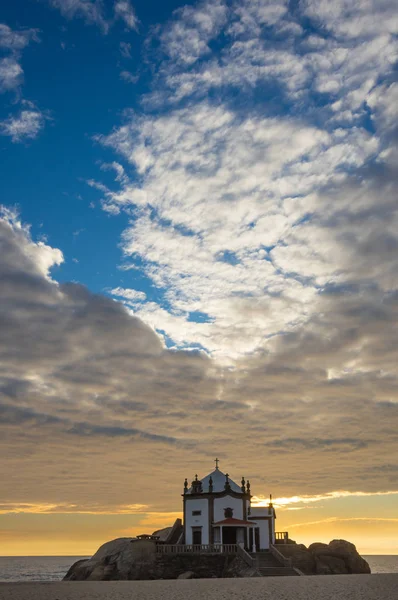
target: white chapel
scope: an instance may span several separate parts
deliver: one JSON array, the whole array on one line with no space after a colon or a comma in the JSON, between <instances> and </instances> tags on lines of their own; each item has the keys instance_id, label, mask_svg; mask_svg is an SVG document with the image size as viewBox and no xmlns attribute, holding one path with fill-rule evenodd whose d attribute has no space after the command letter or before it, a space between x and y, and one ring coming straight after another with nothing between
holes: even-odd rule
<instances>
[{"instance_id":1,"label":"white chapel","mask_svg":"<svg viewBox=\"0 0 398 600\"><path fill-rule=\"evenodd\" d=\"M218 467L218 459L216 459L216 469L201 480L196 475L190 487L186 478L184 485L183 500L183 544L188 545L238 544L250 551L268 550L275 542L275 520L276 516L271 497L268 507L251 507L251 493L250 482L242 478L239 485L229 478L228 473L224 474Z\"/></svg>"}]
</instances>

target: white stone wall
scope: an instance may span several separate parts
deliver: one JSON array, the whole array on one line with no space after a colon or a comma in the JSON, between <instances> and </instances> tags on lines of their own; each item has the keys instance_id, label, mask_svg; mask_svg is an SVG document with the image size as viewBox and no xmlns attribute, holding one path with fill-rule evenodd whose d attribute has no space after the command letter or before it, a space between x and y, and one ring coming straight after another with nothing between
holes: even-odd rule
<instances>
[{"instance_id":1,"label":"white stone wall","mask_svg":"<svg viewBox=\"0 0 398 600\"><path fill-rule=\"evenodd\" d=\"M239 519L243 519L243 510L245 501L239 498L235 498L229 495L223 497L214 499L214 522L225 520L224 509L229 507L233 509L233 518Z\"/></svg>"},{"instance_id":2,"label":"white stone wall","mask_svg":"<svg viewBox=\"0 0 398 600\"><path fill-rule=\"evenodd\" d=\"M269 549L269 521L264 519L265 520L259 520L257 521L260 532L260 549Z\"/></svg>"},{"instance_id":3,"label":"white stone wall","mask_svg":"<svg viewBox=\"0 0 398 600\"><path fill-rule=\"evenodd\" d=\"M266 519L259 519L256 521L256 517L270 516L269 512L267 507L252 507L251 512L250 519L256 522L259 529L260 537L260 549L269 549L269 527L271 527L272 539L274 538L274 519L270 520Z\"/></svg>"},{"instance_id":4,"label":"white stone wall","mask_svg":"<svg viewBox=\"0 0 398 600\"><path fill-rule=\"evenodd\" d=\"M185 543L189 545L192 544L192 527L202 527L202 544L209 544L209 529L208 498L192 498L186 497L185 514ZM197 516L193 516L191 512L201 510L201 515Z\"/></svg>"}]
</instances>

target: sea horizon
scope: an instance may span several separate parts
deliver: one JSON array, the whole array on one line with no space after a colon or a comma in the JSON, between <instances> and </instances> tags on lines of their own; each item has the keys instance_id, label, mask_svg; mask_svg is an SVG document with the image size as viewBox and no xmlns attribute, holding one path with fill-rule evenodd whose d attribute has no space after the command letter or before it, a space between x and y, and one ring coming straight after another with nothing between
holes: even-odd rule
<instances>
[{"instance_id":1,"label":"sea horizon","mask_svg":"<svg viewBox=\"0 0 398 600\"><path fill-rule=\"evenodd\" d=\"M35 556L0 556L0 583L23 582L52 582L61 581L64 576L72 564L79 560L90 558L86 555L67 555ZM376 554L370 555L363 554L363 558L370 564L372 574L391 573L398 573L398 554L380 555Z\"/></svg>"}]
</instances>

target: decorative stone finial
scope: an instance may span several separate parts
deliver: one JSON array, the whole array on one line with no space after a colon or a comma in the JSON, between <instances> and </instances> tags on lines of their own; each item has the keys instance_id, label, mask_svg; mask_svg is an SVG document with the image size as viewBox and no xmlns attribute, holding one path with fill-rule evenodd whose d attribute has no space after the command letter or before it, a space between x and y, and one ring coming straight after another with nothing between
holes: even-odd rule
<instances>
[{"instance_id":1,"label":"decorative stone finial","mask_svg":"<svg viewBox=\"0 0 398 600\"><path fill-rule=\"evenodd\" d=\"M184 485L184 493L186 493L188 489L188 482L187 478L185 478Z\"/></svg>"},{"instance_id":2,"label":"decorative stone finial","mask_svg":"<svg viewBox=\"0 0 398 600\"><path fill-rule=\"evenodd\" d=\"M246 492L245 485L245 481L244 477L242 477L241 484L241 489L244 494Z\"/></svg>"},{"instance_id":3,"label":"decorative stone finial","mask_svg":"<svg viewBox=\"0 0 398 600\"><path fill-rule=\"evenodd\" d=\"M213 491L213 480L211 476L210 475L209 484L209 493L212 493Z\"/></svg>"},{"instance_id":4,"label":"decorative stone finial","mask_svg":"<svg viewBox=\"0 0 398 600\"><path fill-rule=\"evenodd\" d=\"M248 494L250 494L250 482L251 481L247 480L246 489Z\"/></svg>"},{"instance_id":5,"label":"decorative stone finial","mask_svg":"<svg viewBox=\"0 0 398 600\"><path fill-rule=\"evenodd\" d=\"M197 474L196 473L195 478L192 482L192 493L201 493L202 491L202 483L198 478Z\"/></svg>"}]
</instances>

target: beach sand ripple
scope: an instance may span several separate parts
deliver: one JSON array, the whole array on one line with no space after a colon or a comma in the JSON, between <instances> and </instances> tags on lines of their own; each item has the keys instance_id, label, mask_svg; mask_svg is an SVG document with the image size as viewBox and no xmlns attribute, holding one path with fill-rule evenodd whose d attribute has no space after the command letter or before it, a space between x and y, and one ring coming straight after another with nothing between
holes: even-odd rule
<instances>
[{"instance_id":1,"label":"beach sand ripple","mask_svg":"<svg viewBox=\"0 0 398 600\"><path fill-rule=\"evenodd\" d=\"M257 578L138 581L20 583L0 583L0 600L187 600L275 600L398 600L398 574L377 574L375 575L363 575L280 577Z\"/></svg>"}]
</instances>

